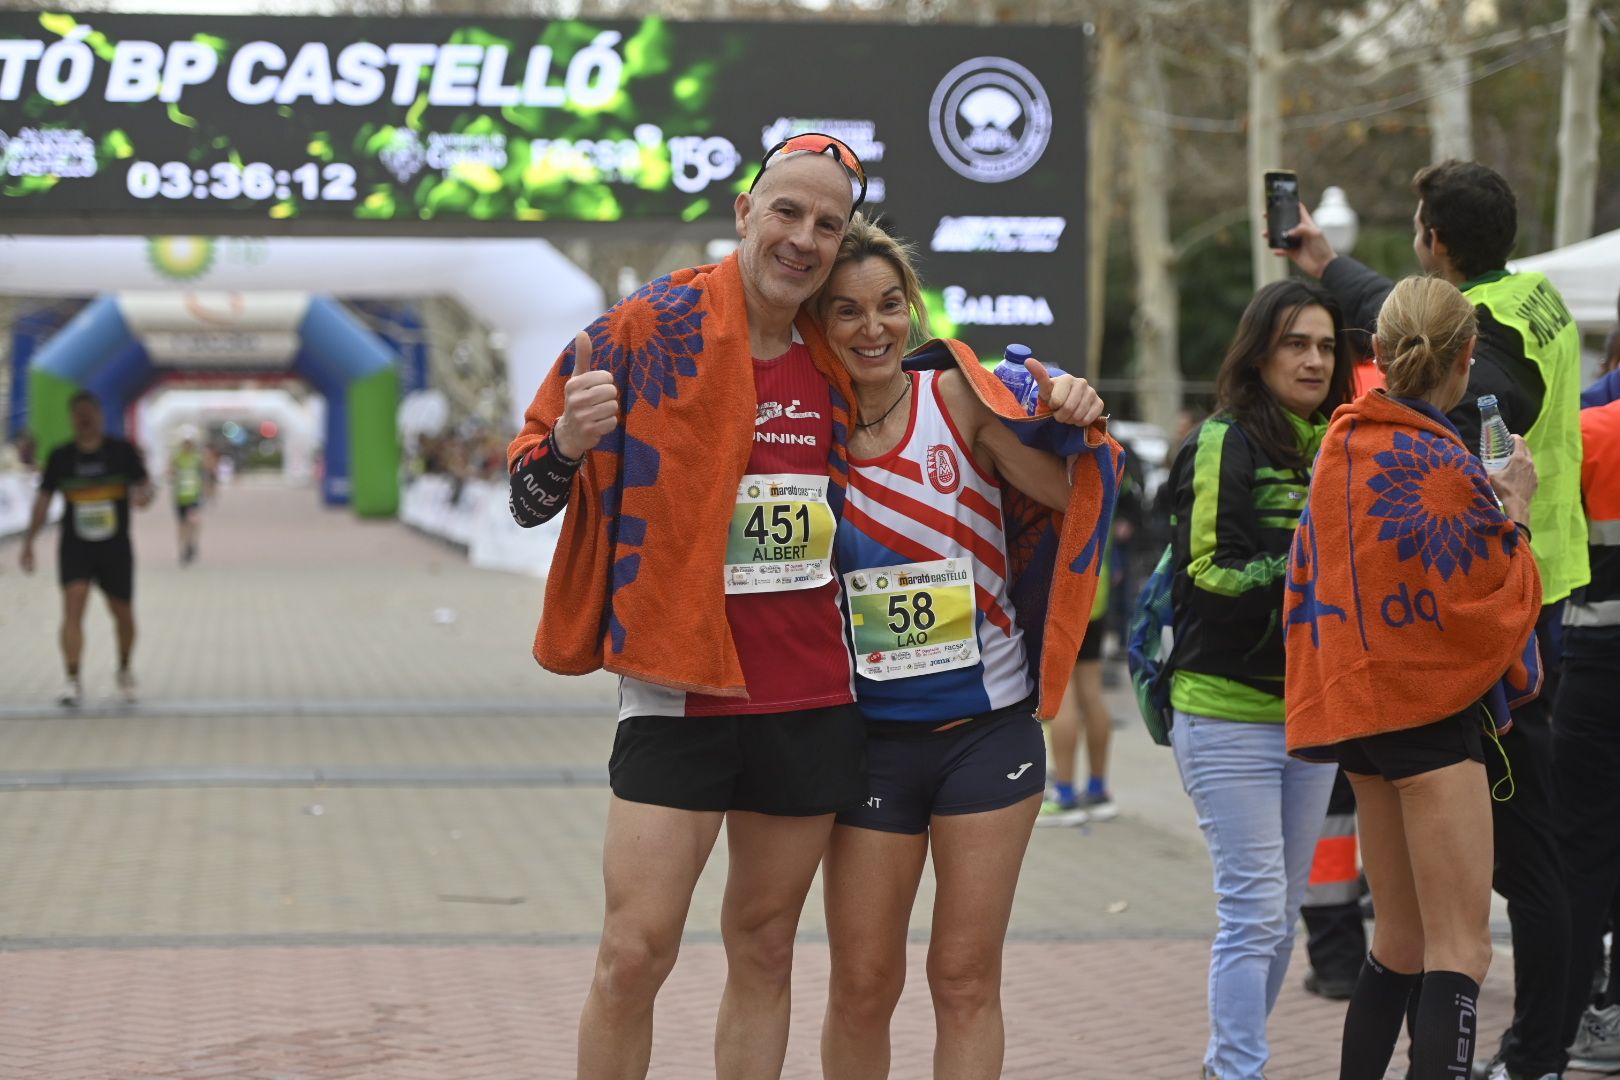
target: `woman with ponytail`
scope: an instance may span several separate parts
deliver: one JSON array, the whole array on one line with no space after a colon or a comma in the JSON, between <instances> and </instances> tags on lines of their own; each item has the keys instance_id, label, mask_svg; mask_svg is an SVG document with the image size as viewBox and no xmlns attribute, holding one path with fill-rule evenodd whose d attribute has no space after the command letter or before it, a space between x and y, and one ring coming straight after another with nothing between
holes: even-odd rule
<instances>
[{"instance_id":1,"label":"woman with ponytail","mask_svg":"<svg viewBox=\"0 0 1620 1080\"><path fill-rule=\"evenodd\" d=\"M1506 468L1488 474L1445 416L1466 390L1477 328L1473 305L1443 279L1413 277L1396 284L1379 313L1373 348L1388 385L1335 412L1313 474L1309 503L1290 551L1285 607L1287 746L1296 758L1339 761L1354 785L1365 868L1378 916L1372 944L1346 1013L1340 1080L1382 1079L1411 998L1417 995L1411 1079L1467 1077L1472 1064L1477 993L1491 958L1488 918L1493 860L1490 797L1485 771L1483 737L1510 723L1507 710L1540 690L1534 632L1542 591L1525 523L1537 476L1521 438Z\"/></svg>"}]
</instances>

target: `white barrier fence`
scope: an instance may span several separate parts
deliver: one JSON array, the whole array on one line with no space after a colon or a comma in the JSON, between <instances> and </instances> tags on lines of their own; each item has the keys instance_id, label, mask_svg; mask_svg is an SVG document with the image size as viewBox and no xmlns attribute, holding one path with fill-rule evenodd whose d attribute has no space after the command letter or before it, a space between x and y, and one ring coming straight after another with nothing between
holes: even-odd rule
<instances>
[{"instance_id":1,"label":"white barrier fence","mask_svg":"<svg viewBox=\"0 0 1620 1080\"><path fill-rule=\"evenodd\" d=\"M471 563L478 567L546 577L560 533L562 514L535 529L522 529L509 516L507 484L478 481L463 482L457 491L455 482L446 476L428 475L412 480L403 490L398 519L414 528L466 548Z\"/></svg>"},{"instance_id":2,"label":"white barrier fence","mask_svg":"<svg viewBox=\"0 0 1620 1080\"><path fill-rule=\"evenodd\" d=\"M37 475L31 472L0 472L0 538L21 534L26 530L36 493L38 481ZM53 499L48 520L54 522L61 517L61 498Z\"/></svg>"},{"instance_id":3,"label":"white barrier fence","mask_svg":"<svg viewBox=\"0 0 1620 1080\"><path fill-rule=\"evenodd\" d=\"M508 510L506 485L477 481L463 482L458 493L452 480L442 476L423 476L409 483L403 490L399 518L408 525L466 548L473 566L546 577L561 529L562 515L537 528L524 530L513 521ZM37 476L26 472L0 472L0 539L22 533L26 529L37 487ZM53 500L51 520L59 519L61 499Z\"/></svg>"}]
</instances>

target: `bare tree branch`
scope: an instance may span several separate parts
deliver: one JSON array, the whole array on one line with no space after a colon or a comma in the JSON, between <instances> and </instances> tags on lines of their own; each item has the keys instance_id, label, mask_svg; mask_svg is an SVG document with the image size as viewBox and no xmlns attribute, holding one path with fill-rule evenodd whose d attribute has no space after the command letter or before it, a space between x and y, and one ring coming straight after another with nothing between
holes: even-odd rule
<instances>
[{"instance_id":1,"label":"bare tree branch","mask_svg":"<svg viewBox=\"0 0 1620 1080\"><path fill-rule=\"evenodd\" d=\"M1341 34L1320 46L1289 54L1287 60L1290 66L1315 66L1328 63L1373 40L1386 31L1387 20L1381 18L1370 21L1358 30Z\"/></svg>"}]
</instances>

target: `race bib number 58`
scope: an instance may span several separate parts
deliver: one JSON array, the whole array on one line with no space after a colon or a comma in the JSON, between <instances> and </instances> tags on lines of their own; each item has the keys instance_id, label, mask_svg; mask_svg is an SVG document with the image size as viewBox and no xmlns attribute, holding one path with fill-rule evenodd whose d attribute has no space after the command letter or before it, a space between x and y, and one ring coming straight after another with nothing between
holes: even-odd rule
<instances>
[{"instance_id":1,"label":"race bib number 58","mask_svg":"<svg viewBox=\"0 0 1620 1080\"><path fill-rule=\"evenodd\" d=\"M971 666L979 661L972 569L967 559L956 558L854 571L843 576L850 610L858 673L875 680L891 680Z\"/></svg>"},{"instance_id":2,"label":"race bib number 58","mask_svg":"<svg viewBox=\"0 0 1620 1080\"><path fill-rule=\"evenodd\" d=\"M725 572L727 593L753 593L814 588L832 581L830 560L835 523L826 495L828 478L803 475L768 476L751 474L742 478L728 536Z\"/></svg>"}]
</instances>

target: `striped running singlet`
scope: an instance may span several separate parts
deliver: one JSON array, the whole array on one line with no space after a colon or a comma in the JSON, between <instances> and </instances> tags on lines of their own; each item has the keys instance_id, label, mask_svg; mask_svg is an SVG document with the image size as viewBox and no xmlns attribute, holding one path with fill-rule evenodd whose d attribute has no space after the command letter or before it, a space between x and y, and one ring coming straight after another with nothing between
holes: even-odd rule
<instances>
[{"instance_id":1,"label":"striped running singlet","mask_svg":"<svg viewBox=\"0 0 1620 1080\"><path fill-rule=\"evenodd\" d=\"M850 482L836 544L837 565L844 582L857 670L856 698L868 720L930 722L966 718L1018 703L1034 690L1007 586L1008 567L999 484L979 468L948 414L939 391L939 370L913 373L911 421L897 447L873 460L851 458Z\"/></svg>"}]
</instances>

